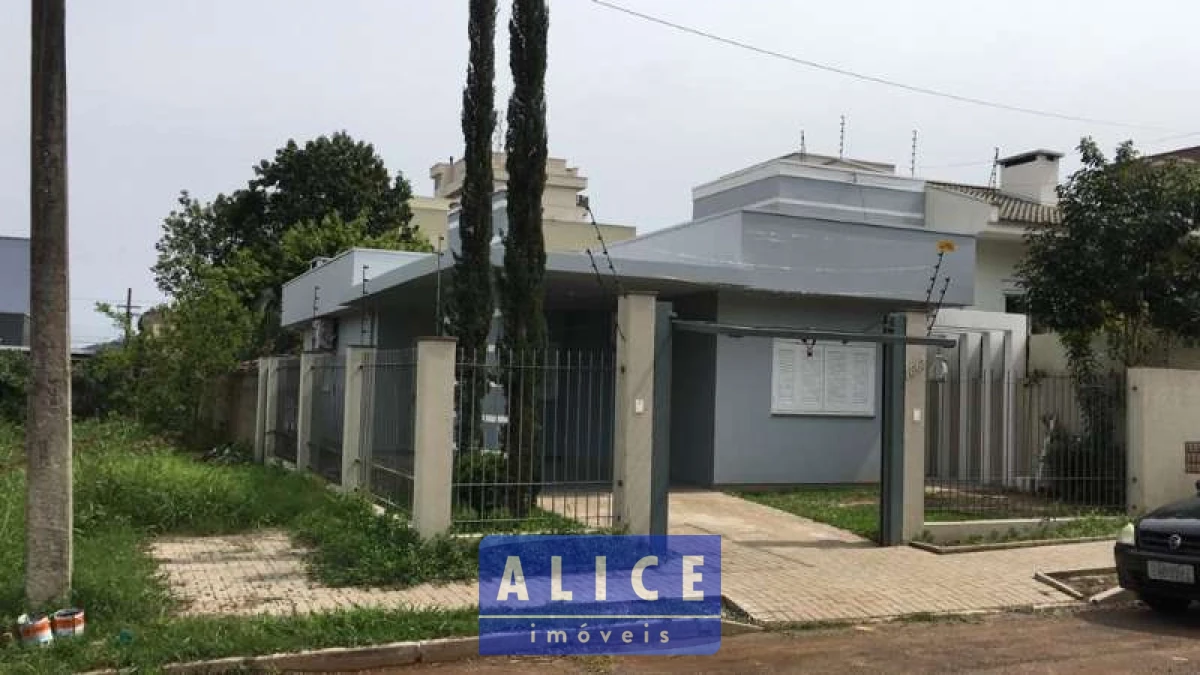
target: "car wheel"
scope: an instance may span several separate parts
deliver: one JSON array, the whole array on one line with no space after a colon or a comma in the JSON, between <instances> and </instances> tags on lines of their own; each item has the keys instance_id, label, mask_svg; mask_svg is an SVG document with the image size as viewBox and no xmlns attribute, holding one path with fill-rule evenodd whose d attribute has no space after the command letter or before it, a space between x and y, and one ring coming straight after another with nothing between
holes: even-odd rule
<instances>
[{"instance_id":1,"label":"car wheel","mask_svg":"<svg viewBox=\"0 0 1200 675\"><path fill-rule=\"evenodd\" d=\"M1183 598L1166 596L1148 595L1141 595L1140 600L1154 610L1163 613L1175 614L1183 612L1187 610L1190 604L1190 600Z\"/></svg>"}]
</instances>

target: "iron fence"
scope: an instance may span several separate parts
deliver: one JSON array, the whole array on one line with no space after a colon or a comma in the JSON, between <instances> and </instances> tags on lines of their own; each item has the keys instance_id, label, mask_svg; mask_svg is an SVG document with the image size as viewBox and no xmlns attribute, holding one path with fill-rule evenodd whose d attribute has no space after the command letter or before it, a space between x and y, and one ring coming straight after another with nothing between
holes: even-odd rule
<instances>
[{"instance_id":1,"label":"iron fence","mask_svg":"<svg viewBox=\"0 0 1200 675\"><path fill-rule=\"evenodd\" d=\"M452 497L454 526L461 531L574 531L612 527L611 492L613 465L613 427L614 357L611 351L553 349L521 354L490 348L482 354L459 350L456 373L455 461Z\"/></svg>"},{"instance_id":2,"label":"iron fence","mask_svg":"<svg viewBox=\"0 0 1200 675\"><path fill-rule=\"evenodd\" d=\"M1078 383L1065 375L1045 375L1023 378L986 371L979 375L927 383L926 520L1039 517L1122 513L1125 507L1124 378L1117 374Z\"/></svg>"},{"instance_id":3,"label":"iron fence","mask_svg":"<svg viewBox=\"0 0 1200 675\"><path fill-rule=\"evenodd\" d=\"M364 411L371 412L362 416L362 452L364 471L363 480L370 494L386 507L411 514L414 482L414 439L416 356L416 349L379 350L365 358L362 399Z\"/></svg>"},{"instance_id":4,"label":"iron fence","mask_svg":"<svg viewBox=\"0 0 1200 675\"><path fill-rule=\"evenodd\" d=\"M345 355L323 355L314 358L312 366L311 427L309 435L310 469L334 483L341 483L345 388Z\"/></svg>"},{"instance_id":5,"label":"iron fence","mask_svg":"<svg viewBox=\"0 0 1200 675\"><path fill-rule=\"evenodd\" d=\"M300 379L299 357L279 357L274 385L276 405L274 419L269 421L272 426L267 430L270 440L273 456L292 463L296 463L298 442L297 428Z\"/></svg>"}]
</instances>

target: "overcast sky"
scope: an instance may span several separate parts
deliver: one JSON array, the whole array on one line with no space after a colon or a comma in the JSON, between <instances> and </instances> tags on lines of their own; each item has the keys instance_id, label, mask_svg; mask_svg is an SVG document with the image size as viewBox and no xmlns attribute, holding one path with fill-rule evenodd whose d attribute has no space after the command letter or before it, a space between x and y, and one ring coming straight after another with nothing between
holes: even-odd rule
<instances>
[{"instance_id":1,"label":"overcast sky","mask_svg":"<svg viewBox=\"0 0 1200 675\"><path fill-rule=\"evenodd\" d=\"M982 2L971 0L859 0L841 3L800 0L613 0L620 5L775 51L905 83L1016 106L1158 128L1126 128L1044 118L926 96L816 70L668 29L582 0L552 0L548 82L550 152L583 169L596 214L603 221L635 225L642 233L687 219L691 186L797 148L802 129L810 152L837 154L839 115L847 116L846 156L894 163L908 173L912 129L919 129L918 174L986 184L994 146L1004 155L1040 147L1069 152L1062 175L1075 167L1073 148L1084 133L1094 135L1105 148L1131 137L1147 152L1200 143L1200 137L1158 140L1200 129L1193 67L1200 62L1200 44L1194 39L1200 4L1186 0L1014 0ZM150 272L161 222L182 188L204 198L245 185L251 165L285 143L343 129L374 144L391 169L405 172L419 195L432 192L428 166L463 151L458 112L466 63L466 0L67 0L72 318L76 343L107 335L106 322L89 311L95 300L117 301L132 286L136 305L159 300ZM28 235L29 0L0 0L0 235ZM508 99L506 0L502 0L498 38L498 108Z\"/></svg>"}]
</instances>

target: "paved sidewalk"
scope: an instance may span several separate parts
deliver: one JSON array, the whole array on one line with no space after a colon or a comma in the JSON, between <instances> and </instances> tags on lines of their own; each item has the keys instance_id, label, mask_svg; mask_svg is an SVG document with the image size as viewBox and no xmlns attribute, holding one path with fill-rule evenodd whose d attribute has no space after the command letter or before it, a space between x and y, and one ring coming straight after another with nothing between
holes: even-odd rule
<instances>
[{"instance_id":1,"label":"paved sidewalk","mask_svg":"<svg viewBox=\"0 0 1200 675\"><path fill-rule=\"evenodd\" d=\"M723 535L722 585L725 597L756 620L771 623L861 620L905 614L963 612L1072 603L1069 597L1033 579L1035 571L1112 567L1111 543L1101 542L940 556L908 547L881 548L848 532L717 492L691 492L671 494L671 533ZM151 549L174 594L185 602L187 614L307 613L355 607L461 608L476 605L477 584L424 585L402 590L331 588L312 582L306 575L302 549L292 546L285 533L272 531L236 536L158 540Z\"/></svg>"},{"instance_id":2,"label":"paved sidewalk","mask_svg":"<svg viewBox=\"0 0 1200 675\"><path fill-rule=\"evenodd\" d=\"M1035 606L1073 602L1067 596L1033 579L1034 572L1113 566L1111 542L1100 542L939 556L910 547L880 548L854 534L717 492L672 493L670 527L673 534L722 534L722 585L724 596L755 619L766 623L856 620L925 612L946 613Z\"/></svg>"}]
</instances>

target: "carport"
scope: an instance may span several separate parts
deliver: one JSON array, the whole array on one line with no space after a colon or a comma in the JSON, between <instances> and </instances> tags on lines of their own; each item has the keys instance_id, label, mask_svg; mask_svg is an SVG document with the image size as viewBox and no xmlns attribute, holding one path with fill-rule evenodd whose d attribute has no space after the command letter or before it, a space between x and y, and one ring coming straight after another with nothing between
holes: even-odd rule
<instances>
[{"instance_id":1,"label":"carport","mask_svg":"<svg viewBox=\"0 0 1200 675\"><path fill-rule=\"evenodd\" d=\"M677 334L722 335L735 338L760 337L798 340L813 346L820 340L844 344L873 344L882 347L883 366L879 385L882 425L882 451L880 471L880 544L887 547L902 544L906 538L904 506L907 498L922 496L909 494L912 490L923 491L923 471L910 469L908 458L923 457L924 450L923 433L912 435L914 441L919 438L921 447L906 450L906 373L909 360L921 360L924 349L908 351L909 347L956 347L956 340L909 333L909 324L915 313L892 312L885 317L879 332L828 330L746 325L676 318L670 302L659 301L657 305L654 398L654 435L652 532L665 534L667 530L670 473L673 342ZM913 423L921 423L922 405L913 408ZM923 377L917 381L923 386Z\"/></svg>"}]
</instances>

